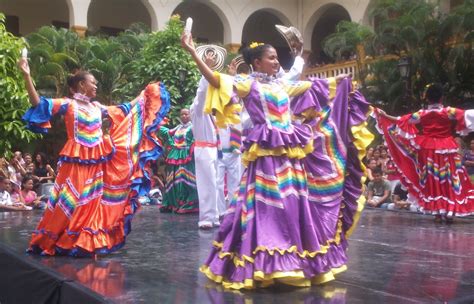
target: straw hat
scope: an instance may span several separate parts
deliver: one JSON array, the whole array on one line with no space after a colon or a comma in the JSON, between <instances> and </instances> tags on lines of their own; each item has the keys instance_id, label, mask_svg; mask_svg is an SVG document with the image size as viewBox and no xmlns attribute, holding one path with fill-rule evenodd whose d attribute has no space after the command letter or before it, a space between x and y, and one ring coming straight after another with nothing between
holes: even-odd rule
<instances>
[{"instance_id":1,"label":"straw hat","mask_svg":"<svg viewBox=\"0 0 474 304\"><path fill-rule=\"evenodd\" d=\"M275 25L275 26L277 30L284 38L288 44L292 52L296 54L296 53L300 51L295 48L299 45L303 46L303 39L301 34L298 29L292 26L288 27L281 25ZM302 47L301 50L302 52Z\"/></svg>"},{"instance_id":2,"label":"straw hat","mask_svg":"<svg viewBox=\"0 0 474 304\"><path fill-rule=\"evenodd\" d=\"M250 71L250 67L249 66L245 61L242 55L239 55L234 58L237 73L242 72L247 73Z\"/></svg>"},{"instance_id":3,"label":"straw hat","mask_svg":"<svg viewBox=\"0 0 474 304\"><path fill-rule=\"evenodd\" d=\"M199 57L200 57L204 62L207 54L212 54L214 58L214 63L210 68L215 71L221 71L224 66L224 62L227 55L227 52L225 48L215 45L201 45L196 48L196 52Z\"/></svg>"}]
</instances>

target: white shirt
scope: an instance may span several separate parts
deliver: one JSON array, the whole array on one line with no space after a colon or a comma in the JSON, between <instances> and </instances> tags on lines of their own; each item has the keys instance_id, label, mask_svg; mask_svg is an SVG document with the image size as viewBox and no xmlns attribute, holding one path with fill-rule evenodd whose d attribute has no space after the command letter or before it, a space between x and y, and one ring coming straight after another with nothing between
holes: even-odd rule
<instances>
[{"instance_id":1,"label":"white shirt","mask_svg":"<svg viewBox=\"0 0 474 304\"><path fill-rule=\"evenodd\" d=\"M305 64L304 59L300 56L296 56L293 64L291 68L288 72L285 73L283 69L281 67L279 72L276 76L277 78L281 78L292 81L298 81L303 71L304 65Z\"/></svg>"},{"instance_id":2,"label":"white shirt","mask_svg":"<svg viewBox=\"0 0 474 304\"><path fill-rule=\"evenodd\" d=\"M215 128L212 120L211 115L204 113L204 109L205 105L208 86L209 85L207 81L204 77L201 77L194 100L190 108L191 119L193 126L193 133L195 141L202 141L212 143L216 143L216 139Z\"/></svg>"},{"instance_id":3,"label":"white shirt","mask_svg":"<svg viewBox=\"0 0 474 304\"><path fill-rule=\"evenodd\" d=\"M11 206L13 205L13 201L12 203L10 195L6 190L1 192L0 193L0 205L5 206Z\"/></svg>"}]
</instances>

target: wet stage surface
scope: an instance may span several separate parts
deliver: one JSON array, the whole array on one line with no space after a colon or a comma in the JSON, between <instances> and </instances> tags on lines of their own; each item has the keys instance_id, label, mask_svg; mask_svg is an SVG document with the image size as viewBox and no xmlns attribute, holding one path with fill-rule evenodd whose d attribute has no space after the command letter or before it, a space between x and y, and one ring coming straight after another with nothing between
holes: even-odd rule
<instances>
[{"instance_id":1,"label":"wet stage surface","mask_svg":"<svg viewBox=\"0 0 474 304\"><path fill-rule=\"evenodd\" d=\"M160 214L156 206L145 206L136 215L132 223L133 232L128 236L126 246L116 253L98 258L98 260L31 256L26 257L51 268L117 303L325 303L474 303L474 218L457 219L453 225L435 224L432 217L408 213L369 209L364 210L356 231L350 239L348 270L337 277L336 281L320 286L301 288L276 287L254 291L234 292L224 290L208 281L197 269L207 256L216 230L200 232L197 228L198 215L182 215ZM0 242L7 245L20 255L24 255L30 235L41 215L41 211L0 213Z\"/></svg>"}]
</instances>

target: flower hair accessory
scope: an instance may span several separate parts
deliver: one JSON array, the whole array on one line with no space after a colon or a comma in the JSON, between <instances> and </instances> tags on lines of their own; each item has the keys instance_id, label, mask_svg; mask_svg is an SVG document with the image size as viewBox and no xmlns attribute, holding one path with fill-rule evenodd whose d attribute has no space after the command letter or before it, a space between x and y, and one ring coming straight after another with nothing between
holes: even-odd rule
<instances>
[{"instance_id":1,"label":"flower hair accessory","mask_svg":"<svg viewBox=\"0 0 474 304\"><path fill-rule=\"evenodd\" d=\"M264 43L254 42L253 42L249 45L249 49L250 48L252 49L262 45L264 45Z\"/></svg>"}]
</instances>

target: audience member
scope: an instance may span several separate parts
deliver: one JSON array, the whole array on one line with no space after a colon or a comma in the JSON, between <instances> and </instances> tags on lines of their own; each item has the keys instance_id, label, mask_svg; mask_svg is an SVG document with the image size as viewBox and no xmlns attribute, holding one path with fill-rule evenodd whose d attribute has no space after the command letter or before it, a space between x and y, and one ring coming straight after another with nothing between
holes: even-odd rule
<instances>
[{"instance_id":1,"label":"audience member","mask_svg":"<svg viewBox=\"0 0 474 304\"><path fill-rule=\"evenodd\" d=\"M39 152L35 154L34 160L35 168L33 174L37 179L39 183L43 183L52 182L54 179L55 175L54 171L51 166L47 163L46 158L46 157L43 153Z\"/></svg>"},{"instance_id":2,"label":"audience member","mask_svg":"<svg viewBox=\"0 0 474 304\"><path fill-rule=\"evenodd\" d=\"M463 163L466 169L472 183L474 184L474 139L470 141L470 149L464 153L463 159Z\"/></svg>"},{"instance_id":3,"label":"audience member","mask_svg":"<svg viewBox=\"0 0 474 304\"><path fill-rule=\"evenodd\" d=\"M364 184L368 185L369 183L370 182L374 180L373 175L373 170L377 168L377 163L375 159L373 158L372 157L369 161L366 169L367 175L366 183Z\"/></svg>"},{"instance_id":4,"label":"audience member","mask_svg":"<svg viewBox=\"0 0 474 304\"><path fill-rule=\"evenodd\" d=\"M369 206L376 207L386 208L390 202L390 185L383 177L381 168L377 168L373 169L372 173L374 180L369 182L368 186L367 203Z\"/></svg>"},{"instance_id":5,"label":"audience member","mask_svg":"<svg viewBox=\"0 0 474 304\"><path fill-rule=\"evenodd\" d=\"M27 206L29 206L37 209L41 209L41 200L42 196L37 196L36 192L34 191L33 190L34 183L33 178L32 176L25 176L22 181L20 195L22 202L23 203Z\"/></svg>"},{"instance_id":6,"label":"audience member","mask_svg":"<svg viewBox=\"0 0 474 304\"><path fill-rule=\"evenodd\" d=\"M0 177L0 210L10 211L25 210L30 210L32 209L28 208L21 203L16 203L16 204L12 201L11 196L8 190L11 189L11 182L8 178L1 176Z\"/></svg>"},{"instance_id":7,"label":"audience member","mask_svg":"<svg viewBox=\"0 0 474 304\"><path fill-rule=\"evenodd\" d=\"M408 210L413 212L417 212L417 206L409 200L407 187L406 189L401 182L398 182L395 187L393 191L392 198L392 203L388 204L387 208L390 210Z\"/></svg>"}]
</instances>

